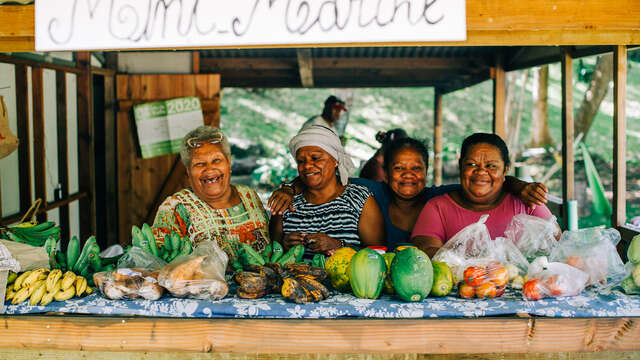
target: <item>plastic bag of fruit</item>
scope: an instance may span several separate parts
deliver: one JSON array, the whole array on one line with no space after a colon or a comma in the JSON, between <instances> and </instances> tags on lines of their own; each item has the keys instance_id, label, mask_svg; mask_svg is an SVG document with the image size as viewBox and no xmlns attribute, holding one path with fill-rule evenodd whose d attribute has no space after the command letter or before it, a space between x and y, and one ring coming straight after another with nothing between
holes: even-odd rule
<instances>
[{"instance_id":1,"label":"plastic bag of fruit","mask_svg":"<svg viewBox=\"0 0 640 360\"><path fill-rule=\"evenodd\" d=\"M624 264L617 251L616 246L621 240L620 233L615 229L589 228L575 231L565 231L558 243L553 249L549 257L549 262L560 262L565 263L584 271L589 275L587 286L593 285L599 288L605 288L608 282L616 284L621 282L626 274Z\"/></svg>"},{"instance_id":2,"label":"plastic bag of fruit","mask_svg":"<svg viewBox=\"0 0 640 360\"><path fill-rule=\"evenodd\" d=\"M480 262L470 266L465 267L462 274L463 280L458 284L459 295L464 298L492 298L501 296L505 290L509 280L509 273L506 264L497 261L494 261L484 264Z\"/></svg>"},{"instance_id":3,"label":"plastic bag of fruit","mask_svg":"<svg viewBox=\"0 0 640 360\"><path fill-rule=\"evenodd\" d=\"M489 242L487 251L494 261L504 264L509 274L509 279L508 286L517 289L521 289L524 282L524 278L528 270L529 263L525 257L512 241L506 238L499 237Z\"/></svg>"},{"instance_id":4,"label":"plastic bag of fruit","mask_svg":"<svg viewBox=\"0 0 640 360\"><path fill-rule=\"evenodd\" d=\"M99 289L102 296L112 300L129 299L137 299L142 298L148 300L158 300L163 295L163 289L158 283L158 271L154 272L146 269L130 268L120 268L116 270L94 273L93 278L94 282Z\"/></svg>"},{"instance_id":5,"label":"plastic bag of fruit","mask_svg":"<svg viewBox=\"0 0 640 360\"><path fill-rule=\"evenodd\" d=\"M228 255L218 246L216 241L207 241L195 248L191 254L179 257L160 270L158 278L159 284L166 289L173 295L179 297L186 297L204 300L215 300L223 298L228 292L228 286L225 280L225 271L228 261Z\"/></svg>"},{"instance_id":6,"label":"plastic bag of fruit","mask_svg":"<svg viewBox=\"0 0 640 360\"><path fill-rule=\"evenodd\" d=\"M528 273L528 280L523 287L523 298L526 300L539 300L548 297L558 297L575 296L582 292L587 285L589 274L568 264L557 262L549 262L547 258L543 256L534 260L530 265Z\"/></svg>"},{"instance_id":7,"label":"plastic bag of fruit","mask_svg":"<svg viewBox=\"0 0 640 360\"><path fill-rule=\"evenodd\" d=\"M505 236L512 241L526 258L530 261L540 256L548 256L557 244L556 236L560 230L557 225L556 218L545 219L538 217L525 214L519 214L514 216L505 231Z\"/></svg>"},{"instance_id":8,"label":"plastic bag of fruit","mask_svg":"<svg viewBox=\"0 0 640 360\"><path fill-rule=\"evenodd\" d=\"M155 270L160 269L167 265L167 263L161 259L140 248L133 246L118 260L117 267L120 268L134 268L150 270Z\"/></svg>"}]
</instances>

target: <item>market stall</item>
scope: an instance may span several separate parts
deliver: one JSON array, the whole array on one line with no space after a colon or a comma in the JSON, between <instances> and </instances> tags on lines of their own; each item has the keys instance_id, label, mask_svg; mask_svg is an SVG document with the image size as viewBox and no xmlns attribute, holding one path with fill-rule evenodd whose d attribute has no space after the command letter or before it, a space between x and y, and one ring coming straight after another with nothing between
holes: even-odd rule
<instances>
[{"instance_id":1,"label":"market stall","mask_svg":"<svg viewBox=\"0 0 640 360\"><path fill-rule=\"evenodd\" d=\"M240 353L502 353L598 351L638 351L640 297L624 294L618 289L588 290L574 297L525 301L519 291L511 290L494 299L428 298L420 302L404 303L386 294L377 300L360 299L333 291L328 299L316 303L296 305L275 294L254 300L237 298L232 280L229 296L215 301L163 297L159 300L108 300L97 294L34 306L24 303L7 306L0 346L4 349L42 350L231 352ZM505 71L562 60L564 74L563 91L564 157L565 203L573 198L573 149L571 78L572 58L614 50L617 61L615 87L616 92L615 139L617 154L615 158L614 221L627 243L636 232L624 226L624 138L625 68L627 47L640 43L638 24L640 8L634 0L612 8L604 1L583 2L571 1L552 4L503 0L490 3L472 0L466 1L467 37L465 41L441 42L384 43L371 45L399 45L407 47L496 47L497 57L482 51L470 61L407 59L371 59L363 64L377 70L366 76L366 72L352 73L362 59L318 59L315 86L436 86L436 97L490 78L494 80L494 130L503 134ZM43 137L41 68L59 71L61 81L68 71L78 75L79 153L87 166L81 167L81 185L76 195L67 192L63 200L47 203L46 208L63 207L75 201L82 201L81 222L83 238L96 231L96 191L93 155L95 150L93 114L94 75L106 75L110 118L114 118L116 91L121 113L110 134L120 133L120 140L127 139L120 152L109 153L127 168L111 168L112 184L120 173L121 187L139 185L131 174L142 167L157 168L135 157L131 149L135 145L127 113L134 102L169 97L155 92L183 90L206 93L208 100L216 97L221 86L250 86L281 81L278 86L291 86L291 76L281 76L291 68L289 59L248 56L239 59L236 52L224 59L212 49L213 56L200 58L201 53L195 52L192 60L193 78L204 68L221 75L202 89L177 89L156 81L152 92L144 85L133 95L124 82L114 85L117 63L109 70L92 68L89 52L78 53L76 66L59 66L1 55L0 60L11 60L19 66L21 107L19 117L28 123L27 68L35 69L35 120L41 119L35 131ZM136 197L113 184L110 196L122 196L118 216L122 219L118 229L109 228L113 239L121 239L131 226L148 220L163 193L181 182L174 158L161 160L165 179L147 178L157 188L145 195L146 207L134 214L124 213ZM5 51L34 51L34 6L1 6L0 11L0 50ZM313 70L297 51L294 79L302 78L302 86L314 86L314 81L302 74ZM36 175L46 172L43 142L36 140ZM29 190L31 172L23 165L21 187ZM20 151L27 165L29 156L28 142ZM397 70L420 67L421 76ZM21 213L29 206L31 198L22 196ZM4 216L3 223L15 223L17 215ZM45 194L44 184L36 181L36 193ZM436 111L436 126L441 126L441 109ZM386 70L392 79L379 80ZM121 79L137 77L123 72ZM560 208L558 214L567 214L567 207ZM29 131L28 125L21 125L21 132ZM216 112L214 103L209 112Z\"/></svg>"}]
</instances>

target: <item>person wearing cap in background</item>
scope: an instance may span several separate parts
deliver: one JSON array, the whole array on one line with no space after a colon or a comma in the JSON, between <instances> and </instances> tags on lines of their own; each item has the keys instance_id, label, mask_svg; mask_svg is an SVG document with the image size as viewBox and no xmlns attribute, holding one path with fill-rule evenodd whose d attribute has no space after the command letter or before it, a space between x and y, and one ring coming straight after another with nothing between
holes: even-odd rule
<instances>
[{"instance_id":1,"label":"person wearing cap in background","mask_svg":"<svg viewBox=\"0 0 640 360\"><path fill-rule=\"evenodd\" d=\"M379 148L376 152L364 165L361 169L359 177L362 178L380 182L385 181L385 172L383 166L384 156L384 152L389 143L397 139L407 138L409 136L404 129L397 128L385 132L380 130L376 135L376 140L383 145Z\"/></svg>"},{"instance_id":2,"label":"person wearing cap in background","mask_svg":"<svg viewBox=\"0 0 640 360\"><path fill-rule=\"evenodd\" d=\"M331 94L325 101L323 110L321 115L314 116L306 121L301 127L300 131L307 129L313 125L320 125L331 128L336 134L339 134L337 129L335 125L338 121L343 111L348 111L345 102L337 97Z\"/></svg>"}]
</instances>

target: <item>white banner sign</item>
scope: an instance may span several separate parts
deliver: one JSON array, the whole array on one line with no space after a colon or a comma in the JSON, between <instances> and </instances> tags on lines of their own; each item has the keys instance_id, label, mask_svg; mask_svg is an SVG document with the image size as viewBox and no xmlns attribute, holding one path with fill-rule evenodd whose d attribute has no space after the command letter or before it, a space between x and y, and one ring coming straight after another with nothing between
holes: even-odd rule
<instances>
[{"instance_id":1,"label":"white banner sign","mask_svg":"<svg viewBox=\"0 0 640 360\"><path fill-rule=\"evenodd\" d=\"M41 51L143 48L167 48L221 46L304 44L394 42L466 41L465 0L37 0L36 5L36 50Z\"/></svg>"}]
</instances>

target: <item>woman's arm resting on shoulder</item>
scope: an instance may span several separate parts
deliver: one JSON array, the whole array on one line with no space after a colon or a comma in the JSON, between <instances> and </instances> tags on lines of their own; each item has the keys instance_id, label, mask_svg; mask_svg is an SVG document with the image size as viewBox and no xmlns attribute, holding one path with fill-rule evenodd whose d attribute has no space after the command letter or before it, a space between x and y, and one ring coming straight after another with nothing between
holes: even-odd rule
<instances>
[{"instance_id":1,"label":"woman's arm resting on shoulder","mask_svg":"<svg viewBox=\"0 0 640 360\"><path fill-rule=\"evenodd\" d=\"M537 206L546 204L548 190L544 184L536 182L531 183L523 181L511 176L506 176L504 185L505 190L519 197L525 205L533 209Z\"/></svg>"},{"instance_id":2,"label":"woman's arm resting on shoulder","mask_svg":"<svg viewBox=\"0 0 640 360\"><path fill-rule=\"evenodd\" d=\"M432 259L437 251L441 248L443 244L441 240L437 238L433 237L425 236L416 236L411 239L411 242L424 252Z\"/></svg>"},{"instance_id":3,"label":"woman's arm resting on shoulder","mask_svg":"<svg viewBox=\"0 0 640 360\"><path fill-rule=\"evenodd\" d=\"M292 204L294 195L300 193L304 190L304 185L300 179L297 177L292 181L291 186L284 186L277 189L273 192L268 201L268 206L271 213L277 215L282 215L288 208L290 211L294 211Z\"/></svg>"},{"instance_id":4,"label":"woman's arm resting on shoulder","mask_svg":"<svg viewBox=\"0 0 640 360\"><path fill-rule=\"evenodd\" d=\"M385 228L383 215L377 203L373 197L369 196L365 203L359 220L358 229L362 247L375 246L385 246Z\"/></svg>"}]
</instances>

